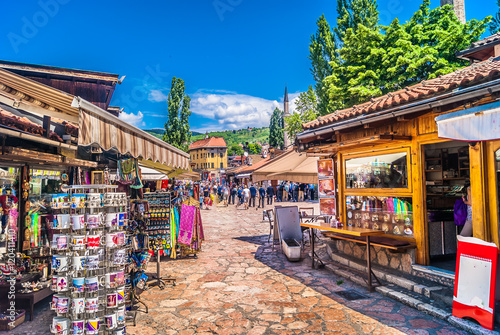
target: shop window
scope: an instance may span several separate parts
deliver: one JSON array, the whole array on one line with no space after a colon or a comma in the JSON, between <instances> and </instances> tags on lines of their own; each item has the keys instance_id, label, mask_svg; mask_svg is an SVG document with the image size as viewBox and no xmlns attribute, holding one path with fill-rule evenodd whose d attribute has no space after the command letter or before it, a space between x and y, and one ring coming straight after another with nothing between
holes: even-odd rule
<instances>
[{"instance_id":1,"label":"shop window","mask_svg":"<svg viewBox=\"0 0 500 335\"><path fill-rule=\"evenodd\" d=\"M414 232L413 225L412 198L391 197L369 196L346 196L346 222L347 226L351 226L370 229L383 230L387 234L413 237Z\"/></svg>"},{"instance_id":2,"label":"shop window","mask_svg":"<svg viewBox=\"0 0 500 335\"><path fill-rule=\"evenodd\" d=\"M408 188L408 171L407 152L402 153L397 153L348 159L345 161L346 177L346 188L368 189L373 188Z\"/></svg>"}]
</instances>

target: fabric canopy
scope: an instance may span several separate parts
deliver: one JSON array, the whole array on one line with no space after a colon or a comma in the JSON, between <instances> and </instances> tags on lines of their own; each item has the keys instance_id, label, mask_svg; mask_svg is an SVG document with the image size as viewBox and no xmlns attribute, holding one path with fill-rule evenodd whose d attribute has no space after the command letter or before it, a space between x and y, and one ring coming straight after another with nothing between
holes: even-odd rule
<instances>
[{"instance_id":1,"label":"fabric canopy","mask_svg":"<svg viewBox=\"0 0 500 335\"><path fill-rule=\"evenodd\" d=\"M141 175L141 179L144 180L163 180L168 179L168 175L157 170L140 165Z\"/></svg>"},{"instance_id":2,"label":"fabric canopy","mask_svg":"<svg viewBox=\"0 0 500 335\"><path fill-rule=\"evenodd\" d=\"M500 139L500 102L496 102L443 115L441 115L435 118L438 128L438 137L466 141L482 141Z\"/></svg>"},{"instance_id":3,"label":"fabric canopy","mask_svg":"<svg viewBox=\"0 0 500 335\"><path fill-rule=\"evenodd\" d=\"M115 149L122 154L129 154L135 158L140 158L164 165L164 166L182 170L184 172L189 171L190 167L188 154L141 130L125 122L105 111L79 97L75 97L73 101L72 106L80 109L78 144L83 146L98 145L105 150Z\"/></svg>"},{"instance_id":4,"label":"fabric canopy","mask_svg":"<svg viewBox=\"0 0 500 335\"><path fill-rule=\"evenodd\" d=\"M298 153L293 149L280 156L272 160L267 164L254 171L252 175L252 179L254 182L266 180L284 180L303 183L309 183L314 184L318 183L317 168L318 157L307 157L305 153Z\"/></svg>"}]
</instances>

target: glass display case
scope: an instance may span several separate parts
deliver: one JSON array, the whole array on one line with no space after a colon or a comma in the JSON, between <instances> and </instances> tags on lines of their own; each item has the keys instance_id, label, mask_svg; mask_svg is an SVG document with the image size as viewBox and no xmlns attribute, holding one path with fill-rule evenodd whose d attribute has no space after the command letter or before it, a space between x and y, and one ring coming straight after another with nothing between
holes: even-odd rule
<instances>
[{"instance_id":1,"label":"glass display case","mask_svg":"<svg viewBox=\"0 0 500 335\"><path fill-rule=\"evenodd\" d=\"M407 152L398 152L389 154L369 156L349 159L345 160L346 182L346 189L352 189L393 188L408 188L408 167Z\"/></svg>"},{"instance_id":2,"label":"glass display case","mask_svg":"<svg viewBox=\"0 0 500 335\"><path fill-rule=\"evenodd\" d=\"M346 196L346 225L362 228L382 230L387 234L414 237L412 204L412 197L392 197L370 196Z\"/></svg>"}]
</instances>

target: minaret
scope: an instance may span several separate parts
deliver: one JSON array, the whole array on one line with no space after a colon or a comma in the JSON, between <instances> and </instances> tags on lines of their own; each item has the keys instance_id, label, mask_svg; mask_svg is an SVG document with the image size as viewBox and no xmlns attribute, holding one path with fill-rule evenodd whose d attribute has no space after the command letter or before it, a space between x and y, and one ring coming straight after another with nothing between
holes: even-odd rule
<instances>
[{"instance_id":1,"label":"minaret","mask_svg":"<svg viewBox=\"0 0 500 335\"><path fill-rule=\"evenodd\" d=\"M285 86L284 105L284 112L283 116L284 120L284 127L285 125L285 118L288 116L290 116L289 109L289 101L287 91L287 86ZM291 144L291 142L289 138L288 139L288 134L284 129L284 148L287 149Z\"/></svg>"},{"instance_id":2,"label":"minaret","mask_svg":"<svg viewBox=\"0 0 500 335\"><path fill-rule=\"evenodd\" d=\"M464 1L466 0L441 0L441 6L448 4L453 6L455 14L461 23L465 23L466 22L465 15L465 8Z\"/></svg>"}]
</instances>

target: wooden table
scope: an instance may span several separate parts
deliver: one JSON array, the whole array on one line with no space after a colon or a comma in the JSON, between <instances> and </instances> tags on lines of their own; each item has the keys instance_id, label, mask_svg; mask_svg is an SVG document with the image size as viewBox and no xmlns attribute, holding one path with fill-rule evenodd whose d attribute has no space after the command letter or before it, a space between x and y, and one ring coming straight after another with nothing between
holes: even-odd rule
<instances>
[{"instance_id":1,"label":"wooden table","mask_svg":"<svg viewBox=\"0 0 500 335\"><path fill-rule=\"evenodd\" d=\"M24 300L28 302L29 306L30 317L30 321L34 320L33 319L34 309L34 305L38 302L49 296L50 296L54 293L49 286L38 291L33 292L29 293L21 293L17 292L15 297L16 301L19 300Z\"/></svg>"},{"instance_id":2,"label":"wooden table","mask_svg":"<svg viewBox=\"0 0 500 335\"><path fill-rule=\"evenodd\" d=\"M305 227L310 229L311 237L312 263L312 268L316 267L315 266L315 258L321 263L325 263L318 256L315 252L315 247L314 238L315 236L314 229L317 229L321 231L326 231L348 235L366 238L367 252L366 250L367 273L367 279L366 279L368 290L372 293L374 288L372 284L372 275L377 281L380 285L379 279L373 274L371 267L370 246L370 236L376 236L383 235L386 233L380 230L367 229L363 228L351 227L334 228L327 226L322 226L317 224L309 223L301 223L301 227Z\"/></svg>"}]
</instances>

